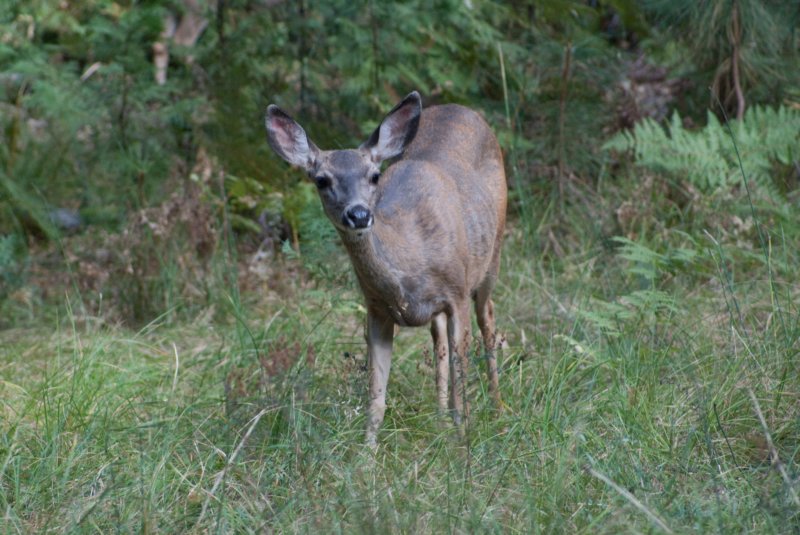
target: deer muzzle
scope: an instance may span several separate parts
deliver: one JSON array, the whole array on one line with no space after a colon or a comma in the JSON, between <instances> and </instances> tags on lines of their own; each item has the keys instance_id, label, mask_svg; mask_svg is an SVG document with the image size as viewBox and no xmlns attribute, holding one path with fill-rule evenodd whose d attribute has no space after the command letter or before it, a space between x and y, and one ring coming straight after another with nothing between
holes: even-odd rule
<instances>
[{"instance_id":1,"label":"deer muzzle","mask_svg":"<svg viewBox=\"0 0 800 535\"><path fill-rule=\"evenodd\" d=\"M371 227L373 223L373 218L372 214L368 208L362 205L354 205L345 210L342 219L343 223L347 228L356 229L365 229Z\"/></svg>"}]
</instances>

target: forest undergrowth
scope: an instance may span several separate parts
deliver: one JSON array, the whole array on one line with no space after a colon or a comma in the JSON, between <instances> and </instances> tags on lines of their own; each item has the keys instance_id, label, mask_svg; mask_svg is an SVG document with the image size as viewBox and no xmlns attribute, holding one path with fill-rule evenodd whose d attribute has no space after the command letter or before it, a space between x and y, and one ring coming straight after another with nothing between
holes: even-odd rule
<instances>
[{"instance_id":1,"label":"forest undergrowth","mask_svg":"<svg viewBox=\"0 0 800 535\"><path fill-rule=\"evenodd\" d=\"M483 1L330 2L71 2L11 0L0 6L0 533L282 533L286 532L399 533L797 533L800 529L800 232L800 98L797 66L799 11L790 3L750 0L607 2L525 0L501 5ZM270 102L292 111L324 149L357 146L385 112L412 88L421 92L426 106L455 101L481 111L500 138L509 184L509 214L494 310L504 345L500 361L501 412L490 403L479 345L473 342L467 389L473 409L462 437L437 410L429 330L402 329L396 340L386 416L375 453L364 446L366 377L365 310L347 258L321 208L314 186L267 153L262 114ZM164 36L172 23L194 27L192 39Z\"/></svg>"}]
</instances>

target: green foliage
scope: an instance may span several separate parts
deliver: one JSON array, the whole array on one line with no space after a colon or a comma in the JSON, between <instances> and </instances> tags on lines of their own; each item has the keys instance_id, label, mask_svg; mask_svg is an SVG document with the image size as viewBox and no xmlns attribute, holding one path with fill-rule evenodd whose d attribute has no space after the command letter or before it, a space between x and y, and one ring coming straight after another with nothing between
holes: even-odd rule
<instances>
[{"instance_id":1,"label":"green foliage","mask_svg":"<svg viewBox=\"0 0 800 535\"><path fill-rule=\"evenodd\" d=\"M700 255L698 244L690 236L678 231L673 231L671 239L662 241L656 247L644 241L634 241L629 238L618 236L612 239L618 246L616 253L617 258L622 261L622 272L633 281L633 289L611 299L601 299L593 298L588 305L580 310L580 317L608 336L619 337L642 324L653 325L662 318L683 312L680 304L673 293L664 289L670 287L668 283L681 273L698 268L697 261Z\"/></svg>"},{"instance_id":2,"label":"green foliage","mask_svg":"<svg viewBox=\"0 0 800 535\"><path fill-rule=\"evenodd\" d=\"M717 0L702 2L690 0L648 0L644 3L645 11L664 27L668 35L686 45L691 63L682 58L677 68L698 81L697 90L706 96L710 85L713 94L729 109L733 109L735 99L734 56L737 64L739 81L745 99L749 102L780 104L785 91L797 86L798 36L796 29L800 18L800 12L792 2L753 0ZM712 98L711 109L718 107Z\"/></svg>"},{"instance_id":3,"label":"green foliage","mask_svg":"<svg viewBox=\"0 0 800 535\"><path fill-rule=\"evenodd\" d=\"M274 102L293 114L305 126L313 140L322 148L338 148L360 144L397 100L414 88L421 91L431 103L438 101L477 102L487 92L500 95L496 46L503 36L491 22L497 18L498 7L488 2L475 2L470 9L460 0L416 1L400 3L337 0L330 2L286 2L264 9L246 10L236 4L227 7L224 34L208 33L200 44L199 59L215 83L211 89L216 112L211 141L223 164L236 176L251 176L285 190L294 179L272 155L264 142L262 115L267 104Z\"/></svg>"},{"instance_id":4,"label":"green foliage","mask_svg":"<svg viewBox=\"0 0 800 535\"><path fill-rule=\"evenodd\" d=\"M164 9L157 4L121 5L109 0L69 7L54 1L5 3L0 23L4 41L16 45L0 54L0 69L4 74L6 102L0 104L12 113L2 114L3 136L0 141L0 230L8 232L27 218L51 237L55 234L45 214L55 207L68 207L86 212L88 223L123 220L131 208L148 205L152 199L162 195L172 168L172 155L180 151L184 131L197 104L185 78L163 87L154 84L149 51L161 32Z\"/></svg>"},{"instance_id":5,"label":"green foliage","mask_svg":"<svg viewBox=\"0 0 800 535\"><path fill-rule=\"evenodd\" d=\"M615 301L592 300L587 308L581 310L580 317L609 337L620 337L641 322L652 324L665 314L670 314L678 311L673 297L665 292L657 290L638 290L620 297Z\"/></svg>"},{"instance_id":6,"label":"green foliage","mask_svg":"<svg viewBox=\"0 0 800 535\"><path fill-rule=\"evenodd\" d=\"M23 268L25 262L20 258L24 258L21 253L24 248L18 235L14 234L0 235L0 303L15 289L20 286L24 279Z\"/></svg>"},{"instance_id":7,"label":"green foliage","mask_svg":"<svg viewBox=\"0 0 800 535\"><path fill-rule=\"evenodd\" d=\"M284 213L288 222L298 232L300 257L311 274L329 284L353 284L349 281L350 269L349 261L339 245L338 233L330 223L322 207L315 187L306 180L296 185L288 199ZM285 252L293 258L297 252L286 243Z\"/></svg>"},{"instance_id":8,"label":"green foliage","mask_svg":"<svg viewBox=\"0 0 800 535\"><path fill-rule=\"evenodd\" d=\"M629 238L620 236L614 237L613 241L618 244L619 248L616 253L619 258L626 260L630 264L626 271L630 274L642 277L650 284L655 284L662 275L690 268L697 255L697 245L692 237L680 232L676 231L675 235L686 243L685 247L680 245L668 248L662 253L657 252L643 243L634 241Z\"/></svg>"},{"instance_id":9,"label":"green foliage","mask_svg":"<svg viewBox=\"0 0 800 535\"><path fill-rule=\"evenodd\" d=\"M284 201L283 196L280 192L270 191L264 183L249 177L239 177L229 174L225 178L226 197L231 210L230 218L235 230L239 232L250 232L258 235L264 231L257 221L262 217L272 216L280 218L284 213Z\"/></svg>"},{"instance_id":10,"label":"green foliage","mask_svg":"<svg viewBox=\"0 0 800 535\"><path fill-rule=\"evenodd\" d=\"M560 0L555 2L525 1L501 23L506 25L506 39L498 42L505 65L508 89L506 108L506 126L510 131L503 130L499 121L497 125L504 145L510 152L510 164L518 176L511 177L522 182L518 185L520 195L536 195L552 193L553 182L547 174L536 180L541 168L559 165L577 173L594 173L601 165L603 155L589 139L605 129L612 122L613 110L602 102L610 89L616 82L621 72L620 51L611 45L603 29L603 20L614 8L630 26L621 25L617 30L643 29L637 9L626 1L609 2L607 8L593 8L584 1Z\"/></svg>"},{"instance_id":11,"label":"green foliage","mask_svg":"<svg viewBox=\"0 0 800 535\"><path fill-rule=\"evenodd\" d=\"M605 150L632 151L638 165L667 174L678 179L685 177L692 185L705 192L731 188L741 184L742 178L736 153L728 128L719 122L715 116L709 112L707 125L696 131L687 130L676 111L666 129L654 121L647 119L637 124L632 131L622 131L603 145ZM742 121L732 121L731 127L742 161L746 178L767 189L774 190L772 169L774 164L791 165L800 155L800 112L784 106L774 108L754 106L747 111Z\"/></svg>"}]
</instances>

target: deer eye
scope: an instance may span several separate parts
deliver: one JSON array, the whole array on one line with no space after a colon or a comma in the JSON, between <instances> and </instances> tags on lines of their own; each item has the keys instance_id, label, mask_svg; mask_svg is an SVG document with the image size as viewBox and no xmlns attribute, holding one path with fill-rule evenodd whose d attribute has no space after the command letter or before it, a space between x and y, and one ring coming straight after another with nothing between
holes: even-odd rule
<instances>
[{"instance_id":1,"label":"deer eye","mask_svg":"<svg viewBox=\"0 0 800 535\"><path fill-rule=\"evenodd\" d=\"M377 184L380 178L380 173L374 173L370 178L370 183L374 185Z\"/></svg>"},{"instance_id":2,"label":"deer eye","mask_svg":"<svg viewBox=\"0 0 800 535\"><path fill-rule=\"evenodd\" d=\"M314 178L314 181L318 189L322 190L327 188L331 185L331 181L328 177L324 176L318 176Z\"/></svg>"}]
</instances>

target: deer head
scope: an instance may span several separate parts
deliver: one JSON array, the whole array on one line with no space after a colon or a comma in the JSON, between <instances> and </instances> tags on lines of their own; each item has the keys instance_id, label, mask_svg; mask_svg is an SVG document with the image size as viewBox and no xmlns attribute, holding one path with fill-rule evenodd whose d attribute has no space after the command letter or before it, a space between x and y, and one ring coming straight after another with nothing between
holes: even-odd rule
<instances>
[{"instance_id":1,"label":"deer head","mask_svg":"<svg viewBox=\"0 0 800 535\"><path fill-rule=\"evenodd\" d=\"M308 137L304 129L286 113L273 104L267 108L266 123L269 144L277 154L289 163L305 170L316 186L326 214L335 227L345 233L362 233L372 227L373 214L381 173L381 165L384 161L400 156L417 133L421 111L421 98L417 92L412 92L391 110L368 139L356 149L323 151L319 149Z\"/></svg>"}]
</instances>

